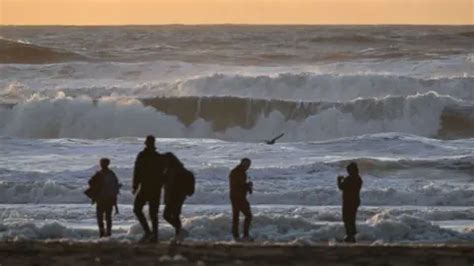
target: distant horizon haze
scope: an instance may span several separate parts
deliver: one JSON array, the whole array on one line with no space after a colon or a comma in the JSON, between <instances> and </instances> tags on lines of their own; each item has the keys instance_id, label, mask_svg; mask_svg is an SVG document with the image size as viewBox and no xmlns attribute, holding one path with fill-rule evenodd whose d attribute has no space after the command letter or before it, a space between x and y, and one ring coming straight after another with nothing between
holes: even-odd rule
<instances>
[{"instance_id":1,"label":"distant horizon haze","mask_svg":"<svg viewBox=\"0 0 474 266\"><path fill-rule=\"evenodd\" d=\"M275 1L265 0L246 1L230 0L155 0L70 0L66 1L52 0L39 1L29 0L0 0L0 25L50 25L91 26L113 25L117 26L134 25L220 25L224 24L241 25L474 25L474 0L336 0L332 1L324 0L279 0Z\"/></svg>"}]
</instances>

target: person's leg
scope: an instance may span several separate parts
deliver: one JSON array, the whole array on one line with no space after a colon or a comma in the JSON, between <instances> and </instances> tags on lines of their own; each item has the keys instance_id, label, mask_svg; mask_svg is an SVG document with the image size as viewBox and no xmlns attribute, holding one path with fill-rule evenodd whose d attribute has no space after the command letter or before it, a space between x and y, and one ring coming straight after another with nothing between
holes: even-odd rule
<instances>
[{"instance_id":1,"label":"person's leg","mask_svg":"<svg viewBox=\"0 0 474 266\"><path fill-rule=\"evenodd\" d=\"M342 212L343 220L346 232L346 236L344 240L344 241L349 242L355 242L355 211L353 206L343 206Z\"/></svg>"},{"instance_id":2,"label":"person's leg","mask_svg":"<svg viewBox=\"0 0 474 266\"><path fill-rule=\"evenodd\" d=\"M344 225L346 233L346 238L350 236L350 226L349 222L350 222L349 218L348 207L344 205L343 204L342 211L342 218Z\"/></svg>"},{"instance_id":3,"label":"person's leg","mask_svg":"<svg viewBox=\"0 0 474 266\"><path fill-rule=\"evenodd\" d=\"M179 227L177 213L177 206L178 206L176 202L170 202L165 205L164 214L163 216L165 220L173 226L175 230L175 235L177 236L179 232Z\"/></svg>"},{"instance_id":4,"label":"person's leg","mask_svg":"<svg viewBox=\"0 0 474 266\"><path fill-rule=\"evenodd\" d=\"M233 201L232 202L232 234L234 239L237 240L240 238L239 231L239 219L240 211L237 202Z\"/></svg>"},{"instance_id":5,"label":"person's leg","mask_svg":"<svg viewBox=\"0 0 474 266\"><path fill-rule=\"evenodd\" d=\"M164 209L163 213L163 217L168 223L174 227L172 216L172 204L168 203L166 203Z\"/></svg>"},{"instance_id":6,"label":"person's leg","mask_svg":"<svg viewBox=\"0 0 474 266\"><path fill-rule=\"evenodd\" d=\"M157 242L158 240L158 234L159 226L158 215L160 203L161 190L161 186L160 186L156 194L150 199L149 204L149 214L152 224L152 236L151 241L153 242Z\"/></svg>"},{"instance_id":7,"label":"person's leg","mask_svg":"<svg viewBox=\"0 0 474 266\"><path fill-rule=\"evenodd\" d=\"M181 198L182 199L177 200L174 211L175 215L175 219L176 227L175 225L176 233L178 236L181 232L182 226L180 215L181 216L182 207L184 203L185 199L185 197Z\"/></svg>"},{"instance_id":8,"label":"person's leg","mask_svg":"<svg viewBox=\"0 0 474 266\"><path fill-rule=\"evenodd\" d=\"M144 195L139 192L136 196L134 202L134 206L133 210L144 231L146 235L150 235L151 231L147 221L143 213L143 208L146 202L146 197L145 199Z\"/></svg>"},{"instance_id":9,"label":"person's leg","mask_svg":"<svg viewBox=\"0 0 474 266\"><path fill-rule=\"evenodd\" d=\"M107 205L105 210L106 224L106 232L105 236L111 236L112 228L112 219L113 203L111 203Z\"/></svg>"},{"instance_id":10,"label":"person's leg","mask_svg":"<svg viewBox=\"0 0 474 266\"><path fill-rule=\"evenodd\" d=\"M357 233L356 227L356 223L357 207L353 207L350 211L349 223L350 227L350 233L352 237L356 237L355 236Z\"/></svg>"},{"instance_id":11,"label":"person's leg","mask_svg":"<svg viewBox=\"0 0 474 266\"><path fill-rule=\"evenodd\" d=\"M356 220L358 211L358 205L354 210L354 214L353 219L354 221L353 226L354 230L354 234L357 234L358 233L356 224Z\"/></svg>"},{"instance_id":12,"label":"person's leg","mask_svg":"<svg viewBox=\"0 0 474 266\"><path fill-rule=\"evenodd\" d=\"M96 214L97 222L99 230L99 236L101 237L105 236L104 224L103 220L104 218L104 212L101 204L97 202L96 205Z\"/></svg>"},{"instance_id":13,"label":"person's leg","mask_svg":"<svg viewBox=\"0 0 474 266\"><path fill-rule=\"evenodd\" d=\"M165 220L173 226L175 230L175 237L179 240L183 240L181 239L185 237L185 235L180 235L182 226L180 218L181 209L183 204L184 200L179 200L179 199L173 202L169 202L165 205L164 214L163 216Z\"/></svg>"},{"instance_id":14,"label":"person's leg","mask_svg":"<svg viewBox=\"0 0 474 266\"><path fill-rule=\"evenodd\" d=\"M244 237L248 238L249 236L249 232L252 219L252 215L250 205L248 201L246 199L243 203L242 201L241 212L243 213L245 217L244 224Z\"/></svg>"}]
</instances>

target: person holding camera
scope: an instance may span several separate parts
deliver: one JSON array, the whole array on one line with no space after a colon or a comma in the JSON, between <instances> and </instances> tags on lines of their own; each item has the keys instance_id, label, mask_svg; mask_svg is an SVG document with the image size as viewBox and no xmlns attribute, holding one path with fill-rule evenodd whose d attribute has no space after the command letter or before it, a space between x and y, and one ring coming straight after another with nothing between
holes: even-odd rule
<instances>
[{"instance_id":1,"label":"person holding camera","mask_svg":"<svg viewBox=\"0 0 474 266\"><path fill-rule=\"evenodd\" d=\"M346 177L340 176L339 175L337 179L338 187L342 192L343 204L342 208L342 212L343 220L346 231L346 236L344 241L350 243L355 243L356 241L355 236L357 232L356 227L356 216L358 208L360 205L360 191L363 183L359 173L358 167L356 163L352 161L346 168L349 175Z\"/></svg>"},{"instance_id":2,"label":"person holding camera","mask_svg":"<svg viewBox=\"0 0 474 266\"><path fill-rule=\"evenodd\" d=\"M232 208L232 234L235 241L253 241L249 234L252 216L250 205L247 199L247 193L252 193L253 187L252 182L248 181L247 172L251 164L251 160L247 158L243 158L238 166L237 166L231 171L229 176L230 192L230 197ZM241 212L245 216L243 237L240 239L239 228L239 218Z\"/></svg>"}]
</instances>

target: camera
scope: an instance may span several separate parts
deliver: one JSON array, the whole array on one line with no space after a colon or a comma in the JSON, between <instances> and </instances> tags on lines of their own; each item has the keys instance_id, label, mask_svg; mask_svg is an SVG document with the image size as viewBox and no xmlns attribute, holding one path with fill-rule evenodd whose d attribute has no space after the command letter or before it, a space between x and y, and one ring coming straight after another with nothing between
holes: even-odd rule
<instances>
[{"instance_id":1,"label":"camera","mask_svg":"<svg viewBox=\"0 0 474 266\"><path fill-rule=\"evenodd\" d=\"M247 183L247 187L249 194L252 194L253 192L253 181L252 183L251 181Z\"/></svg>"}]
</instances>

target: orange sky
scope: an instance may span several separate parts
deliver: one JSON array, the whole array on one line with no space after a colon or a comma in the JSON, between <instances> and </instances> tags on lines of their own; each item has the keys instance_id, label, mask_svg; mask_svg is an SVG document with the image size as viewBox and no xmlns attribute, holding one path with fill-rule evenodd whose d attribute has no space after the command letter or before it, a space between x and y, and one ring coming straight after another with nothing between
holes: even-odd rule
<instances>
[{"instance_id":1,"label":"orange sky","mask_svg":"<svg viewBox=\"0 0 474 266\"><path fill-rule=\"evenodd\" d=\"M47 24L51 25L60 24L74 25L133 24L220 24L224 23L243 24L474 24L474 0L272 0L118 0L0 0L0 24L17 24L30 25Z\"/></svg>"}]
</instances>

